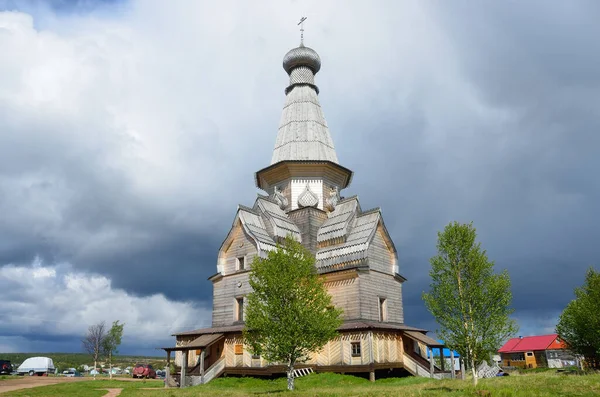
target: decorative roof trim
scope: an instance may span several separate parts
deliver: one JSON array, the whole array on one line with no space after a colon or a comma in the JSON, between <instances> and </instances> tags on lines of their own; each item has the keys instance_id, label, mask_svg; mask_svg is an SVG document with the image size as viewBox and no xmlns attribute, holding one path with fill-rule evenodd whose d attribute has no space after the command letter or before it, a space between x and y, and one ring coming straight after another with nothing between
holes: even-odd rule
<instances>
[{"instance_id":1,"label":"decorative roof trim","mask_svg":"<svg viewBox=\"0 0 600 397\"><path fill-rule=\"evenodd\" d=\"M255 183L258 188L264 190L265 187L261 185L260 176L265 174L279 167L289 165L327 165L344 175L344 180L339 189L343 189L351 185L353 176L353 172L349 169L342 166L334 162L326 160L284 160L273 164L260 170L255 173Z\"/></svg>"}]
</instances>

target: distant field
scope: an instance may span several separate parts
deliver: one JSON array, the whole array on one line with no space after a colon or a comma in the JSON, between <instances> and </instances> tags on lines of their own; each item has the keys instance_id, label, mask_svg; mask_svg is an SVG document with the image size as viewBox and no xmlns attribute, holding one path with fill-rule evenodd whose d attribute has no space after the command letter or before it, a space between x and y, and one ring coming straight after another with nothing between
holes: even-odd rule
<instances>
[{"instance_id":1,"label":"distant field","mask_svg":"<svg viewBox=\"0 0 600 397\"><path fill-rule=\"evenodd\" d=\"M0 353L0 359L10 360L13 364L20 364L26 359L30 357L42 356L52 358L55 366L61 371L67 368L77 368L83 365L93 365L93 360L89 354L81 353ZM113 366L118 366L123 367L132 366L139 362L151 364L157 368L163 368L166 364L166 357L130 356L118 355L113 358Z\"/></svg>"},{"instance_id":2,"label":"distant field","mask_svg":"<svg viewBox=\"0 0 600 397\"><path fill-rule=\"evenodd\" d=\"M499 396L510 397L551 396L600 396L600 374L588 375L562 375L552 371L538 373L516 374L506 377L487 379L482 380L477 388L472 387L470 381L452 380L440 381L416 377L384 379L372 383L367 380L347 375L331 374L314 374L296 380L297 390L293 393L286 392L286 379L264 380L249 378L219 378L206 385L183 389L163 389L162 381L121 381L98 380L56 385L5 393L2 397L10 396L21 397L71 397L103 397L107 391L96 389L113 388L123 389L121 396L134 397L152 397L156 396L187 397L200 395L213 397L220 396L284 396L294 395L305 396L462 396Z\"/></svg>"}]
</instances>

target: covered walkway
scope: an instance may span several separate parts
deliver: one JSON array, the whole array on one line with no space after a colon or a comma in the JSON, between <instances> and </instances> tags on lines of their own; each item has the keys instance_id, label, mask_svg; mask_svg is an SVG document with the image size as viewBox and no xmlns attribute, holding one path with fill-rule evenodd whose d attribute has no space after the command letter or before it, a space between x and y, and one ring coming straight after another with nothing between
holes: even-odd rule
<instances>
[{"instance_id":1,"label":"covered walkway","mask_svg":"<svg viewBox=\"0 0 600 397\"><path fill-rule=\"evenodd\" d=\"M165 381L165 387L170 387L175 384L170 373L171 352L182 351L182 362L179 385L180 389L186 387L186 376L197 368L199 368L199 384L205 384L205 367L206 349L212 345L220 341L224 338L224 334L220 333L216 333L214 334L204 334L181 346L169 347L164 347L159 349L165 350L167 354L167 369ZM188 371L188 355L190 350L200 350L200 354L199 363L190 371Z\"/></svg>"}]
</instances>

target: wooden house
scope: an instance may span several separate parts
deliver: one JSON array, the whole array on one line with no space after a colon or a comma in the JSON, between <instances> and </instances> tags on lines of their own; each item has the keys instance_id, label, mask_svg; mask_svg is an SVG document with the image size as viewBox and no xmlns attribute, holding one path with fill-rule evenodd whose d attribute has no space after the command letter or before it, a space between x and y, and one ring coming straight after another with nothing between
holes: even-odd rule
<instances>
[{"instance_id":1,"label":"wooden house","mask_svg":"<svg viewBox=\"0 0 600 397\"><path fill-rule=\"evenodd\" d=\"M182 367L182 374L192 374L192 380L181 383L204 383L221 374L268 375L285 372L283 366L252 355L247 349L242 338L246 297L251 291L248 281L251 262L257 256L263 257L289 234L315 254L317 271L323 278L335 305L343 309L344 324L339 329L340 336L315 353L304 365L318 371L370 374L371 379L380 371L439 377L450 376L450 372L433 366L426 351L444 346L426 335L425 330L406 325L404 321L402 290L405 278L401 275L397 251L385 225L380 208L363 210L357 196L342 198L339 193L350 184L353 172L340 164L318 97L319 89L315 82L315 75L321 68L320 57L315 51L301 44L284 55L283 66L289 77L284 106L270 165L255 173L255 185L267 194L258 196L252 206L238 206L231 228L219 250L216 273L209 278L213 286L212 327L176 333L176 347L165 348L169 356L174 351L176 364Z\"/></svg>"},{"instance_id":2,"label":"wooden house","mask_svg":"<svg viewBox=\"0 0 600 397\"><path fill-rule=\"evenodd\" d=\"M576 365L576 358L568 349L566 344L559 338L557 334L551 334L547 335L521 337L513 338L506 342L498 351L501 357L501 366L506 367L531 368L544 367L559 368Z\"/></svg>"}]
</instances>

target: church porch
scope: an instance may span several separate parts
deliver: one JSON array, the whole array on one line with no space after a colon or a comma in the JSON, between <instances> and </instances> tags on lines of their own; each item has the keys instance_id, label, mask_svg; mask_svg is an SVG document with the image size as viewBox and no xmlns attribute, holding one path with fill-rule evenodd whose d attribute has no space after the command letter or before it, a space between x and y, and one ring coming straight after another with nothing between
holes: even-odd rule
<instances>
[{"instance_id":1,"label":"church porch","mask_svg":"<svg viewBox=\"0 0 600 397\"><path fill-rule=\"evenodd\" d=\"M397 376L411 375L440 378L451 377L451 372L434 366L432 371L427 352L435 348L444 348L441 344L425 335L422 330L401 324L354 321L347 321L339 329L340 335L330 341L319 351L314 353L308 361L297 365L296 369L309 368L315 372L351 373L368 377L373 381L376 376L393 374ZM192 378L187 384L198 384L205 383L216 376L262 376L266 377L283 376L286 372L286 367L281 363L272 363L259 356L252 355L242 340L242 324L231 327L207 328L177 335L177 346L173 348L163 348L170 359L170 352L175 351L175 364L180 367L182 376ZM209 371L211 378L206 377Z\"/></svg>"}]
</instances>

